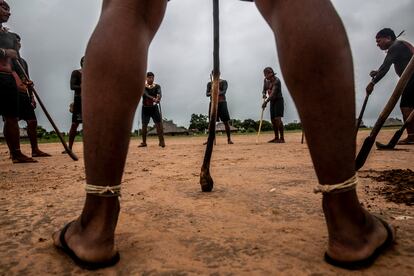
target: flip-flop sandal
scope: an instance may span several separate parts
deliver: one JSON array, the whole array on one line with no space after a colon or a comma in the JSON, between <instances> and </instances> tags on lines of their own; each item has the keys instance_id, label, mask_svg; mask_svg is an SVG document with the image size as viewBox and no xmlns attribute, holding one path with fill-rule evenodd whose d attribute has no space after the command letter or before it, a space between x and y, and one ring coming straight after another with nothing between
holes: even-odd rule
<instances>
[{"instance_id":1,"label":"flip-flop sandal","mask_svg":"<svg viewBox=\"0 0 414 276\"><path fill-rule=\"evenodd\" d=\"M112 266L116 264L120 259L120 256L119 252L115 252L117 253L107 261L95 262L83 261L85 260L80 259L68 245L65 239L65 235L69 226L75 221L72 221L65 225L61 232L59 236L60 244L62 245L56 247L68 256L80 267L84 269L91 270L95 270Z\"/></svg>"},{"instance_id":2,"label":"flip-flop sandal","mask_svg":"<svg viewBox=\"0 0 414 276\"><path fill-rule=\"evenodd\" d=\"M370 267L379 256L394 243L395 238L393 230L390 224L380 218L375 216L383 225L387 232L387 237L385 241L377 248L375 250L370 256L364 259L355 261L342 261L336 260L331 257L325 252L324 258L326 262L334 266L350 270L357 270L365 268Z\"/></svg>"}]
</instances>

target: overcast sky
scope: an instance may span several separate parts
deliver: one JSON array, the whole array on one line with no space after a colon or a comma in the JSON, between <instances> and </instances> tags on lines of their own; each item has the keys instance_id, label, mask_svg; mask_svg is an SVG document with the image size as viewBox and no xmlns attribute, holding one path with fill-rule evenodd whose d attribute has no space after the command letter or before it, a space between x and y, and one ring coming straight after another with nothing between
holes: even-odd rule
<instances>
[{"instance_id":1,"label":"overcast sky","mask_svg":"<svg viewBox=\"0 0 414 276\"><path fill-rule=\"evenodd\" d=\"M21 54L29 63L30 73L42 100L61 131L68 132L71 122L71 115L68 111L68 107L73 98L73 93L70 89L69 82L71 71L79 67L79 61L83 54L89 37L97 22L102 0L9 0L12 15L6 26L22 36L22 49ZM209 99L204 95L212 65L212 0L173 0L168 5L165 18L150 48L148 70L155 73L155 81L161 85L163 92L162 110L164 118L172 119L179 125L188 127L191 113L200 113L207 114ZM227 94L228 104L231 117L238 119L259 119L263 78L262 69L267 66L272 66L282 81L282 89L285 99L285 124L298 119L298 115L280 72L273 35L253 3L231 0L222 0L220 5L221 57L221 76L229 82ZM356 103L358 113L365 95L365 86L370 80L368 71L379 68L386 54L375 46L375 33L383 27L391 27L397 34L402 30L407 30L402 39L414 42L414 0L337 0L333 2L345 25L352 49L355 69ZM373 125L386 102L398 79L392 68L387 75L376 87L365 112L364 121L367 125ZM51 127L39 106L36 112L39 124L51 131ZM137 128L140 121L141 104L137 111L133 129ZM398 105L390 116L402 118ZM270 118L267 110L265 120Z\"/></svg>"}]
</instances>

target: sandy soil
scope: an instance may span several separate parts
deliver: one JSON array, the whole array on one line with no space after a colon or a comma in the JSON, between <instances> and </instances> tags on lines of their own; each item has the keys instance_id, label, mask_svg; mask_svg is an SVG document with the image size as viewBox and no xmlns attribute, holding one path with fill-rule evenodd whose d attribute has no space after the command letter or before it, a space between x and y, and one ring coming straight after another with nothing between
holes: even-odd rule
<instances>
[{"instance_id":1,"label":"sandy soil","mask_svg":"<svg viewBox=\"0 0 414 276\"><path fill-rule=\"evenodd\" d=\"M235 145L227 145L224 136L218 137L212 163L212 175L215 181L214 193L200 193L199 172L204 151L203 137L167 137L167 148L158 148L156 140L150 139L148 148L137 148L138 140L132 140L124 176L120 218L116 233L116 241L122 260L114 267L93 273L109 275L298 275L345 275L351 272L330 266L322 260L327 240L327 232L321 207L321 196L311 193L316 181L306 144L300 144L301 133L289 133L286 137L287 144L267 144L270 134L261 135L261 144L255 145L255 136L234 136ZM79 215L84 199L84 169L81 143L76 143L75 150L81 159L76 163L61 153L61 144L41 144L41 148L54 156L42 159L36 164L11 164L5 144L0 145L0 275L92 274L75 266L72 261L55 249L52 244L51 233ZM366 165L361 170L358 191L362 202L368 209L392 222L398 229L397 245L385 255L379 258L374 266L354 275L412 275L414 268L414 209L407 205L390 202L374 191L386 184L366 175L392 169L414 169L414 146L398 146L398 151L383 151L373 150ZM386 143L394 131L385 131L379 135L379 140ZM359 145L368 132L359 133ZM23 145L23 152L29 152L29 145Z\"/></svg>"}]
</instances>

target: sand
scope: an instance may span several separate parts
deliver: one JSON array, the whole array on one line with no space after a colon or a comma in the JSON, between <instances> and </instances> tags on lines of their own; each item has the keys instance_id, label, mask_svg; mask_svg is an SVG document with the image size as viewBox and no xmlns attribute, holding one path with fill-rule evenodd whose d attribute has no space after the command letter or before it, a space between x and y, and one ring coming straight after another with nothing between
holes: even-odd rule
<instances>
[{"instance_id":1,"label":"sand","mask_svg":"<svg viewBox=\"0 0 414 276\"><path fill-rule=\"evenodd\" d=\"M311 192L317 182L306 144L300 144L301 133L287 133L286 144L268 144L271 133L260 135L260 145L255 145L255 135L234 135L234 145L227 145L225 136L219 136L213 155L211 171L215 184L213 193L200 193L199 173L204 150L204 137L166 137L167 148L159 148L156 139L150 139L148 148L137 148L139 140L132 140L124 174L120 216L116 234L116 243L121 255L121 261L114 267L94 272L99 275L290 275L346 275L352 273L329 265L322 261L327 242L327 232L321 207L321 196ZM81 142L74 145L74 150L81 159L76 163L61 153L63 147L59 143L41 144L41 149L50 153L54 157L40 159L36 164L12 164L8 157L7 146L0 144L0 275L39 275L48 274L71 275L88 275L92 273L76 267L71 260L54 248L51 237L53 232L78 216L82 208L85 195L83 188L85 177ZM358 193L365 207L391 222L397 227L397 243L385 256L381 256L373 267L353 274L360 275L412 275L414 268L414 209L406 204L390 202L376 191L387 184L366 176L389 170L414 168L414 146L398 146L399 151L383 151L373 150L366 164L359 173L361 177ZM381 142L386 143L394 131L384 131L378 137ZM358 138L359 145L368 132L362 131ZM24 152L29 153L29 144L21 146Z\"/></svg>"}]
</instances>

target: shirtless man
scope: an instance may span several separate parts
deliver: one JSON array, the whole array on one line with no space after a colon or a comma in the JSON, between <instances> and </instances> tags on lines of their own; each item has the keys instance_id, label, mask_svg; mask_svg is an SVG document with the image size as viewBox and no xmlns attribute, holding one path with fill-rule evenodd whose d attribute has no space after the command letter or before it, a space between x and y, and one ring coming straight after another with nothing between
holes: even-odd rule
<instances>
[{"instance_id":1,"label":"shirtless man","mask_svg":"<svg viewBox=\"0 0 414 276\"><path fill-rule=\"evenodd\" d=\"M286 83L297 105L304 127L316 173L320 184L317 189L323 192L322 204L329 235L326 259L335 265L348 267L368 265L379 250L393 241L393 229L389 224L372 215L360 205L355 188L355 117L353 64L349 45L343 25L330 1L326 0L305 1L299 0L256 0L256 5L274 32L277 42L279 58ZM114 235L120 209L118 196L130 138L130 133L137 104L143 92L147 60L148 48L162 20L167 4L167 0L104 0L101 17L87 47L84 77L84 144L86 179L86 201L80 216L54 235L54 244L83 266L101 267L113 265L120 259L115 248ZM107 37L117 37L116 41Z\"/></svg>"},{"instance_id":2,"label":"shirtless man","mask_svg":"<svg viewBox=\"0 0 414 276\"><path fill-rule=\"evenodd\" d=\"M82 90L81 86L82 82L82 73L84 61L84 57L81 57L80 64L81 68L72 71L70 81L70 87L74 92L74 97L72 111L71 109L72 115L72 122L71 127L69 131L69 143L68 147L72 150L75 139L79 125L82 123ZM66 151L61 152L66 154Z\"/></svg>"},{"instance_id":3,"label":"shirtless man","mask_svg":"<svg viewBox=\"0 0 414 276\"><path fill-rule=\"evenodd\" d=\"M367 85L366 90L367 94L371 94L373 92L375 84L379 82L387 73L393 63L396 72L398 76L401 76L414 53L414 47L409 43L405 41L397 39L393 30L389 28L384 28L377 33L376 38L377 45L381 50L388 51L383 63L378 70L371 71L370 74L372 81ZM414 75L412 75L401 95L400 108L405 122L414 109ZM399 142L398 144L414 144L414 120L407 124L407 137Z\"/></svg>"},{"instance_id":4,"label":"shirtless man","mask_svg":"<svg viewBox=\"0 0 414 276\"><path fill-rule=\"evenodd\" d=\"M285 143L284 136L284 128L282 120L284 113L284 101L281 90L281 83L279 79L276 75L271 67L266 67L263 72L264 72L264 83L263 87L262 94L264 101L261 108L265 109L268 103L270 103L270 115L275 137L271 140L267 142L271 143Z\"/></svg>"},{"instance_id":5,"label":"shirtless man","mask_svg":"<svg viewBox=\"0 0 414 276\"><path fill-rule=\"evenodd\" d=\"M219 94L218 99L217 118L218 122L220 119L224 124L227 137L227 140L228 144L234 144L231 139L231 134L229 120L230 122L230 117L227 105L226 94L228 86L228 84L226 80L220 79L219 82ZM208 82L206 92L206 96L211 98L212 92L212 81ZM209 107L209 118L210 116L211 104L211 100L210 102ZM207 142L203 143L207 145Z\"/></svg>"},{"instance_id":6,"label":"shirtless man","mask_svg":"<svg viewBox=\"0 0 414 276\"><path fill-rule=\"evenodd\" d=\"M32 152L32 157L47 157L51 156L51 155L40 150L38 146L37 133L37 127L38 125L36 116L34 110L36 107L36 102L33 93L30 91L33 87L33 83L29 80L25 79L21 82L25 84L18 87L19 95L19 120L24 120L27 124L27 133L30 141ZM23 67L27 76L29 76L29 70L27 62L21 57L19 57L18 60ZM17 50L20 51L21 47L21 38L17 34Z\"/></svg>"},{"instance_id":7,"label":"shirtless man","mask_svg":"<svg viewBox=\"0 0 414 276\"><path fill-rule=\"evenodd\" d=\"M17 34L11 32L2 24L7 22L11 14L9 5L5 1L0 0L0 113L3 117L4 123L4 127L3 131L9 150L11 158L13 163L20 163L37 162L37 161L23 154L20 150L20 136L18 123L19 111L19 93L17 89L17 84L13 74L17 74L22 80L23 74L16 65L15 62L19 57L17 46Z\"/></svg>"},{"instance_id":8,"label":"shirtless man","mask_svg":"<svg viewBox=\"0 0 414 276\"><path fill-rule=\"evenodd\" d=\"M137 147L148 147L146 142L148 125L151 118L153 119L155 125L159 140L159 147L165 147L161 114L159 107L162 95L161 90L161 85L154 83L154 75L152 72L148 72L143 94L142 98L143 102L142 107L142 143Z\"/></svg>"}]
</instances>

